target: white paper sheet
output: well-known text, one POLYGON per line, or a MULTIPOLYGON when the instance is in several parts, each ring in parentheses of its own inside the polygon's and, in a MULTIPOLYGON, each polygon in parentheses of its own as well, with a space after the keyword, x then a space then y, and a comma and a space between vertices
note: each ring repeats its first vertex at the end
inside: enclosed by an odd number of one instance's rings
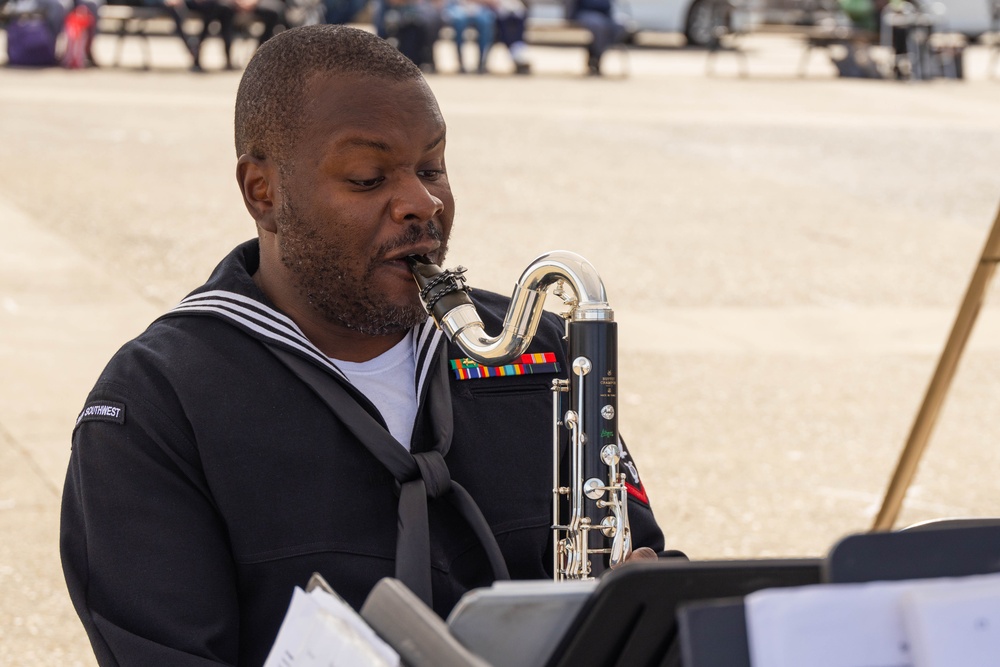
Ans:
POLYGON ((908 582, 823 585, 791 588, 768 589, 747 596, 746 605, 748 639, 752 667, 912 667, 908 641, 902 617, 900 598, 908 582))
POLYGON ((834 584, 765 590, 746 596, 746 606, 748 639, 753 667, 994 667, 1000 667, 1000 573, 971 577, 926 579, 856 584, 834 584))
POLYGON ((939 586, 916 588, 905 592, 902 598, 904 623, 911 638, 914 667, 997 667, 1000 663, 1000 575, 986 575, 950 580, 939 586))
POLYGON ((339 598, 317 588, 308 593, 297 587, 264 667, 400 667, 399 655, 373 632, 359 615, 339 598))

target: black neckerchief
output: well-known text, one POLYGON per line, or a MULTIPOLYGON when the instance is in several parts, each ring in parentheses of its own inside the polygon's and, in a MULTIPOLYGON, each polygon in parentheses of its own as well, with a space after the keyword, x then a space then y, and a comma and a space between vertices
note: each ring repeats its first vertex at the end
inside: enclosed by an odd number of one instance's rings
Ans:
POLYGON ((428 605, 432 607, 430 544, 427 497, 447 499, 471 527, 482 545, 489 560, 495 579, 510 579, 509 574, 497 541, 480 509, 467 491, 451 478, 445 459, 451 445, 453 432, 452 407, 445 345, 441 345, 436 353, 438 357, 437 371, 430 370, 427 396, 433 444, 430 451, 411 453, 365 410, 336 379, 322 369, 288 350, 275 346, 268 346, 269 350, 320 397, 348 429, 393 476, 400 485, 396 558, 396 576, 428 605))

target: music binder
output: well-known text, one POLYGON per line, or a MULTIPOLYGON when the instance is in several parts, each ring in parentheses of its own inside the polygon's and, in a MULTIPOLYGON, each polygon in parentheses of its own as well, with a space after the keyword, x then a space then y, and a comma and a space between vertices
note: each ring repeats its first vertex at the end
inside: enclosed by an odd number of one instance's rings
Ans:
MULTIPOLYGON (((546 624, 548 628, 569 628, 550 637, 546 667, 565 667, 582 665, 680 666, 676 614, 683 602, 721 597, 741 596, 763 588, 804 585, 819 582, 821 562, 817 559, 792 559, 725 561, 664 560, 632 563, 605 574, 582 602, 565 605, 556 614, 579 609, 575 616, 546 624)), ((446 623, 398 581, 387 577, 377 584, 361 609, 361 616, 388 642, 410 667, 486 667, 488 647, 475 645, 478 633, 462 632, 468 644, 462 645, 446 623)), ((499 595, 485 596, 482 590, 471 594, 490 603, 494 608, 479 618, 499 631, 495 623, 505 592, 501 586, 499 595)), ((511 644, 535 639, 536 627, 520 631, 509 625, 503 640, 511 644)), ((524 603, 524 596, 510 596, 512 611, 524 603)), ((553 584, 549 582, 509 582, 513 584, 553 584)), ((573 584, 554 584, 570 592, 573 584)), ((574 592, 567 600, 581 596, 574 592)))
POLYGON ((843 583, 940 577, 953 577, 1000 572, 1000 525, 971 525, 948 527, 943 522, 941 527, 923 526, 918 530, 850 535, 842 539, 833 546, 825 562, 824 581, 831 583, 843 583))
POLYGON ((562 582, 531 580, 495 582, 491 587, 476 589, 465 594, 445 622, 440 618, 401 582, 392 578, 384 578, 372 589, 360 612, 363 619, 401 655, 408 667, 543 667, 555 647, 555 641, 561 637, 595 586, 595 581, 562 582))
POLYGON ((492 667, 545 667, 556 647, 556 641, 566 633, 598 582, 594 580, 553 581, 549 580, 521 580, 517 581, 498 581, 489 587, 476 589, 465 594, 449 615, 446 622, 451 633, 464 645, 489 662, 492 667))
MULTIPOLYGON (((833 546, 823 564, 823 582, 842 584, 968 576, 1000 572, 1000 525, 994 520, 966 520, 923 525, 916 529, 890 533, 870 533, 847 536, 833 546)), ((678 610, 679 642, 684 667, 749 667, 750 661, 745 605, 743 598, 711 600, 685 604, 678 610)))
POLYGON ((678 638, 683 667, 751 667, 744 602, 743 598, 724 598, 696 602, 684 603, 678 607, 678 638))
POLYGON ((384 578, 376 584, 361 608, 360 615, 385 641, 397 651, 408 667, 491 667, 488 663, 460 644, 440 617, 401 582, 393 578, 384 578))
POLYGON ((820 581, 821 560, 817 559, 793 559, 705 561, 662 560, 629 564, 605 575, 569 630, 560 642, 548 667, 569 667, 579 665, 672 667, 680 665, 680 646, 677 640, 677 612, 680 605, 691 601, 742 596, 761 589, 813 584, 820 581))

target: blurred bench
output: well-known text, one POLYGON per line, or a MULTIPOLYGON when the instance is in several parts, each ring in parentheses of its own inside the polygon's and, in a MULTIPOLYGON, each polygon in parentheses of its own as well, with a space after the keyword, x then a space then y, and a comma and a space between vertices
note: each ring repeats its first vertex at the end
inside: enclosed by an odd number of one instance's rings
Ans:
MULTIPOLYGON (((764 35, 785 36, 802 41, 802 50, 797 72, 799 77, 806 77, 812 52, 817 49, 825 50, 833 61, 833 51, 838 48, 860 50, 866 50, 879 44, 879 33, 871 31, 834 23, 823 23, 811 25, 752 23, 748 20, 742 22, 738 20, 739 14, 734 14, 735 19, 729 27, 719 29, 718 33, 710 43, 705 72, 710 75, 714 73, 714 61, 718 51, 727 50, 735 54, 740 60, 740 76, 748 76, 749 70, 747 56, 742 44, 743 38, 752 35, 764 35)), ((724 3, 730 0, 717 0, 724 3)))
MULTIPOLYGON (((98 7, 98 27, 101 32, 117 36, 113 66, 118 67, 121 63, 126 39, 132 37, 139 38, 141 44, 143 69, 151 69, 152 55, 149 41, 149 37, 170 37, 177 39, 175 22, 168 7, 130 4, 106 4, 98 7)), ((241 12, 236 15, 234 26, 235 38, 255 39, 263 25, 255 16, 249 13, 241 12)), ((195 25, 184 30, 184 38, 188 39, 200 33, 203 27, 204 17, 198 12, 182 6, 178 8, 185 25, 190 23, 195 25)), ((293 22, 286 18, 287 23, 293 22)), ((299 16, 293 13, 293 18, 299 16)))
MULTIPOLYGON (((813 50, 818 49, 826 51, 831 61, 834 61, 832 50, 839 47, 846 49, 850 47, 857 51, 864 51, 870 53, 871 48, 880 44, 879 34, 873 31, 849 26, 833 24, 829 25, 812 26, 810 30, 803 31, 804 48, 800 62, 798 75, 803 78, 807 74, 810 57, 813 50)), ((873 68, 878 65, 874 61, 870 64, 873 68)))
MULTIPOLYGON (((136 37, 140 39, 143 58, 143 69, 150 69, 152 61, 151 49, 148 41, 150 36, 175 36, 175 25, 170 12, 166 7, 117 4, 106 4, 98 7, 98 27, 101 32, 117 36, 113 66, 118 67, 121 63, 126 37, 136 37)), ((185 16, 201 22, 203 18, 192 12, 186 12, 185 16)))
MULTIPOLYGON (((541 46, 562 46, 587 48, 593 38, 589 31, 577 22, 566 18, 566 6, 564 0, 527 0, 528 15, 525 21, 524 42, 541 46)), ((614 44, 607 50, 618 53, 620 75, 626 78, 629 74, 629 56, 628 47, 629 33, 634 32, 627 17, 615 16, 625 25, 626 33, 625 41, 614 44)))
POLYGON ((706 73, 712 74, 716 53, 725 49, 740 58, 740 76, 748 76, 747 56, 742 46, 742 39, 749 35, 782 35, 800 39, 803 46, 797 76, 806 77, 812 52, 816 49, 825 50, 841 76, 883 79, 925 80, 940 77, 960 80, 964 76, 962 59, 967 40, 961 34, 936 31, 939 15, 924 11, 905 1, 900 9, 887 8, 882 12, 880 25, 869 28, 848 24, 845 16, 828 17, 813 24, 777 24, 755 23, 746 0, 709 0, 731 16, 730 22, 721 22, 710 45, 706 73))

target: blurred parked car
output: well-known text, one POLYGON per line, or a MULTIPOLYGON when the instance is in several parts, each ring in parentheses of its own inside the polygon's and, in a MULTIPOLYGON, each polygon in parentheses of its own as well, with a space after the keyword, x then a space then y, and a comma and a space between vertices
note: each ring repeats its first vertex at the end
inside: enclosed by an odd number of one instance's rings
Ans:
MULTIPOLYGON (((616 17, 632 34, 644 32, 683 33, 689 45, 706 46, 718 29, 730 26, 735 21, 784 24, 813 22, 818 15, 827 15, 836 8, 836 0, 615 0, 616 17)), ((564 17, 564 2, 560 0, 531 0, 529 6, 529 25, 541 26, 562 21, 564 17)))
MULTIPOLYGON (((689 45, 706 46, 720 27, 724 29, 740 21, 742 26, 775 25, 813 25, 822 20, 828 20, 839 13, 838 0, 616 0, 617 18, 634 34, 644 32, 683 33, 689 45)), ((998 27, 991 26, 990 0, 947 0, 932 2, 925 0, 923 6, 936 17, 937 30, 948 32, 960 32, 973 39, 998 27)), ((560 0, 531 0, 529 7, 529 26, 563 21, 565 4, 560 0)))
POLYGON ((943 32, 954 32, 961 33, 972 39, 977 39, 985 33, 997 31, 1000 27, 991 23, 991 0, 944 0, 940 2, 929 3, 928 10, 937 17, 936 30, 943 32))

